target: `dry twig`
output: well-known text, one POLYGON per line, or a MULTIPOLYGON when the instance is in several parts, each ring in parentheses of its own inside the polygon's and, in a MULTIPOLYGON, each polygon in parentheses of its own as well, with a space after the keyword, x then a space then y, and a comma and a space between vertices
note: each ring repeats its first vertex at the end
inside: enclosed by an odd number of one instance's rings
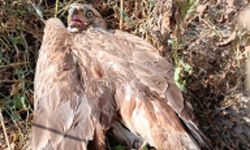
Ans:
POLYGON ((119 27, 121 31, 123 27, 123 10, 124 12, 123 7, 123 0, 120 0, 120 20, 119 27))
POLYGON ((9 141, 6 130, 4 120, 2 113, 2 111, 0 108, 0 120, 4 134, 6 143, 7 143, 8 149, 9 150, 11 150, 10 146, 9 141))

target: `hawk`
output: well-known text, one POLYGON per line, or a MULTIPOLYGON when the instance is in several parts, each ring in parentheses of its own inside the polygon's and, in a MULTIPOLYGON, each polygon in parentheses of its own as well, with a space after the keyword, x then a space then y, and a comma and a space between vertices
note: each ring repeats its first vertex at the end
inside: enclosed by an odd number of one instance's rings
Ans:
POLYGON ((95 149, 99 150, 106 149, 105 140, 108 131, 115 137, 123 140, 129 144, 130 148, 134 148, 139 139, 153 147, 160 150, 171 149, 199 149, 203 148, 211 149, 208 139, 205 136, 198 128, 196 124, 191 105, 183 99, 181 92, 177 87, 173 79, 173 68, 171 64, 158 54, 157 49, 144 40, 134 35, 118 30, 108 30, 105 22, 100 13, 90 5, 82 4, 72 4, 69 10, 68 23, 67 29, 59 19, 53 18, 46 21, 43 39, 37 62, 34 85, 34 115, 32 131, 32 148, 36 150, 44 149, 65 150, 72 149, 76 150, 95 149))

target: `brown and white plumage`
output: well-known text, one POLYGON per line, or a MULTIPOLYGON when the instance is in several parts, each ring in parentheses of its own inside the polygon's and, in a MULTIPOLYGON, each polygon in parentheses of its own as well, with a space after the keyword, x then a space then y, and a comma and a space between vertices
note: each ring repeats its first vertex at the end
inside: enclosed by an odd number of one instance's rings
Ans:
MULTIPOLYGON (((159 150, 170 149, 198 149, 202 146, 209 148, 209 144, 206 138, 197 127, 194 121, 191 105, 184 101, 180 91, 175 84, 173 80, 173 69, 172 65, 159 55, 156 49, 151 45, 138 37, 118 30, 110 31, 105 30, 106 25, 98 12, 88 5, 84 5, 74 4, 70 11, 68 31, 58 19, 51 19, 47 21, 44 31, 44 37, 37 64, 35 80, 35 106, 33 128, 33 149, 105 149, 105 133, 110 129, 116 129, 125 134, 121 136, 131 136, 126 134, 117 126, 125 126, 134 137, 142 138, 144 142, 149 144, 159 150), (90 19, 86 13, 90 10, 92 14, 90 19), (181 121, 181 119, 189 129, 188 132, 181 121)), ((130 147, 133 147, 133 141, 130 141, 130 147)))

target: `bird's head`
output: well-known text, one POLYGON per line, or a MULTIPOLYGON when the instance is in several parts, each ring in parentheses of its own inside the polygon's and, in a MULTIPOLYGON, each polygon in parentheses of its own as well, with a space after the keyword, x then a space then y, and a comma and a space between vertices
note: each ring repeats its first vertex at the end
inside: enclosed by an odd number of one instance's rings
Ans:
POLYGON ((106 23, 99 12, 94 8, 90 5, 84 4, 75 3, 71 5, 68 12, 68 27, 69 31, 74 32, 79 32, 83 30, 85 30, 91 27, 94 27, 106 29, 107 27, 106 23))

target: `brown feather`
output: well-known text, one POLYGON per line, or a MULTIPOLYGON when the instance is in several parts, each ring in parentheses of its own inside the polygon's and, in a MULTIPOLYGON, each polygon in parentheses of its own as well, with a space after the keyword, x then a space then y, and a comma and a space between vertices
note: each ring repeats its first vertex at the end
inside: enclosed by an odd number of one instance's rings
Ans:
MULTIPOLYGON (((89 26, 88 29, 78 33, 71 33, 67 31, 59 19, 49 19, 46 24, 42 46, 39 55, 36 72, 35 83, 35 106, 33 126, 33 149, 105 149, 105 133, 110 130, 119 131, 123 134, 116 134, 111 132, 113 136, 122 141, 131 147, 135 147, 133 143, 141 139, 152 146, 160 150, 169 149, 199 149, 203 146, 209 148, 209 142, 203 133, 200 131, 195 123, 191 105, 183 99, 181 92, 177 87, 173 79, 173 69, 172 65, 159 55, 156 49, 150 44, 136 36, 117 30, 111 32, 104 29, 100 26, 89 26), (191 132, 187 131, 181 120, 182 120, 191 132)), ((86 9, 91 9, 95 16, 94 20, 102 20, 101 15, 89 5, 83 5, 78 11, 86 12, 86 9)), ((75 5, 77 10, 79 5, 75 5)))
MULTIPOLYGON (((178 89, 173 80, 173 68, 167 61, 157 54, 153 46, 135 36, 119 31, 113 33, 100 29, 92 28, 81 34, 75 34, 73 39, 75 48, 72 51, 81 58, 88 56, 90 61, 99 61, 99 64, 103 70, 103 74, 102 79, 106 84, 111 85, 115 95, 115 99, 121 116, 121 120, 131 132, 139 134, 146 142, 159 149, 169 148, 173 150, 178 144, 180 149, 184 149, 188 148, 195 149, 199 149, 198 145, 195 140, 185 129, 176 114, 188 123, 194 123, 192 109, 191 105, 184 101, 180 90, 178 89)), ((84 65, 85 70, 89 67, 84 65)), ((93 74, 89 76, 94 76, 93 74)))
POLYGON ((71 148, 76 149, 87 149, 87 143, 94 138, 95 130, 96 130, 94 125, 96 120, 92 116, 92 108, 83 89, 79 75, 78 65, 74 58, 71 48, 72 42, 69 33, 58 19, 49 19, 46 24, 43 41, 38 60, 35 78, 35 93, 34 116, 32 132, 33 137, 32 138, 33 142, 32 149, 67 149, 71 148))

